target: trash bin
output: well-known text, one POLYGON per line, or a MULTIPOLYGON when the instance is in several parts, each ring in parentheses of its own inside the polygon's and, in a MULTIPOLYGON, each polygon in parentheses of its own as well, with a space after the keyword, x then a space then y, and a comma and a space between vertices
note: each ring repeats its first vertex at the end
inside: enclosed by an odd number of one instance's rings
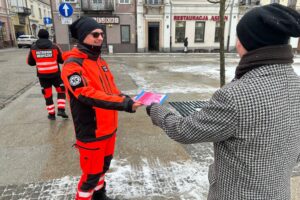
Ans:
POLYGON ((113 45, 108 45, 109 54, 113 54, 113 45))

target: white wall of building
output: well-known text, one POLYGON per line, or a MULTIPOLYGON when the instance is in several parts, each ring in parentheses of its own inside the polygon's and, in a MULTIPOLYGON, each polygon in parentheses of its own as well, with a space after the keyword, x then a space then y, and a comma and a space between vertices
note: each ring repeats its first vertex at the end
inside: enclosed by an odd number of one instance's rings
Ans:
MULTIPOLYGON (((175 43, 176 20, 174 20, 174 16, 203 16, 203 20, 179 20, 182 21, 186 21, 186 26, 185 33, 188 38, 189 44, 189 49, 206 49, 210 50, 215 49, 219 49, 219 43, 215 41, 215 32, 216 22, 214 19, 219 16, 219 4, 212 4, 206 1, 202 0, 187 1, 181 0, 172 0, 172 51, 180 50, 183 49, 183 43, 175 43), (205 27, 204 42, 195 42, 195 27, 196 21, 205 22, 205 27)), ((234 4, 230 1, 227 9, 225 15, 228 18, 225 22, 225 48, 227 47, 228 35, 230 34, 230 40, 229 48, 230 50, 235 47, 236 39, 236 26, 238 22, 238 2, 239 1, 235 0, 234 4), (230 26, 230 15, 232 20, 230 26), (232 5, 232 10, 230 9, 232 5)))
POLYGON ((148 23, 151 22, 158 22, 159 24, 159 51, 168 52, 170 51, 170 33, 171 25, 170 21, 171 17, 171 7, 170 0, 164 0, 163 4, 159 6, 150 7, 146 7, 143 0, 137 0, 137 42, 138 52, 147 52, 149 47, 148 40, 148 23))

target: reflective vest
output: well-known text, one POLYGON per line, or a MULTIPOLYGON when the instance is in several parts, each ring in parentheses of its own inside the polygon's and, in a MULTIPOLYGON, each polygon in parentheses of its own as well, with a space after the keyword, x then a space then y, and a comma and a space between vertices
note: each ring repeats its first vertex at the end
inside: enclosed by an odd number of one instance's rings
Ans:
POLYGON ((36 62, 37 72, 40 74, 50 74, 55 73, 59 71, 59 67, 57 61, 58 50, 56 49, 41 49, 37 50, 31 50, 32 52, 32 54, 36 62))

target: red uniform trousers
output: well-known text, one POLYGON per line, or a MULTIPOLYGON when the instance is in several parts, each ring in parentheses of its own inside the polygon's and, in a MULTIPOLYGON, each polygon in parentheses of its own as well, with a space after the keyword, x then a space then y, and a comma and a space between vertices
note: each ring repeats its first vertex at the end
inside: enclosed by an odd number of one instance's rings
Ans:
POLYGON ((39 81, 42 88, 42 92, 44 96, 46 103, 46 108, 48 112, 48 114, 54 115, 55 113, 55 108, 53 100, 52 90, 52 86, 54 86, 56 90, 57 94, 57 104, 58 110, 65 110, 66 99, 65 88, 60 76, 52 78, 39 78, 39 81))
POLYGON ((113 136, 107 139, 100 141, 85 143, 78 140, 76 142, 76 148, 78 148, 80 156, 80 163, 82 174, 78 186, 76 195, 75 200, 91 200, 93 193, 101 189, 106 185, 104 180, 105 174, 108 170, 113 156, 116 137, 115 133, 113 136))

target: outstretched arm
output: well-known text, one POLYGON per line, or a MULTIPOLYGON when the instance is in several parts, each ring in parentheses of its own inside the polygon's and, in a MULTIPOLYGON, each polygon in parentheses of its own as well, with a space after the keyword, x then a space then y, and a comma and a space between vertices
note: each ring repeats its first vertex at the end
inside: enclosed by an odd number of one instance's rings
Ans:
POLYGON ((226 140, 234 135, 238 120, 236 111, 234 103, 230 96, 225 92, 221 90, 217 91, 210 101, 208 106, 204 107, 198 112, 186 117, 177 116, 165 107, 157 104, 152 105, 149 113, 151 118, 154 125, 158 126, 164 130, 169 137, 181 143, 190 144, 190 143, 207 142, 216 142, 226 140))
POLYGON ((89 80, 84 76, 85 72, 78 64, 72 63, 68 63, 63 67, 62 74, 62 79, 68 91, 72 93, 74 97, 83 103, 89 106, 93 107, 97 107, 105 109, 124 111, 128 112, 132 112, 136 111, 133 108, 134 103, 132 99, 123 96, 107 94, 107 93, 97 90, 91 85, 89 80))

